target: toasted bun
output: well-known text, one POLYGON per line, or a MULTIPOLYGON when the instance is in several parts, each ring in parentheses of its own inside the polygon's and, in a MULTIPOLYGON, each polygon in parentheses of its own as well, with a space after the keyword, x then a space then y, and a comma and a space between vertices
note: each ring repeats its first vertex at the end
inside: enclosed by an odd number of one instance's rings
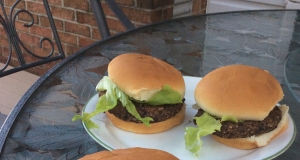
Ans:
POLYGON ((117 149, 119 150, 105 151, 97 152, 93 154, 87 155, 80 159, 81 160, 138 160, 136 159, 145 160, 157 160, 155 159, 163 160, 179 160, 178 158, 171 154, 165 151, 160 150, 156 149, 152 149, 135 147, 136 148, 117 149))
POLYGON ((147 55, 141 54, 127 53, 129 54, 123 54, 118 56, 111 61, 108 66, 108 75, 113 82, 123 91, 128 95, 133 98, 137 100, 147 100, 153 96, 154 94, 162 89, 164 85, 168 85, 172 87, 172 89, 179 92, 183 99, 185 92, 185 85, 183 77, 181 73, 175 68, 169 64, 163 61, 153 57, 147 55))
POLYGON ((270 132, 263 134, 259 136, 254 136, 247 138, 227 139, 216 136, 217 135, 212 135, 214 139, 218 141, 219 142, 231 147, 241 149, 252 149, 260 147, 265 146, 275 137, 287 129, 288 125, 288 113, 289 107, 285 105, 283 105, 279 107, 282 112, 282 118, 278 125, 276 129, 270 132))
POLYGON ((204 110, 209 113, 216 116, 221 117, 224 115, 233 116, 240 120, 256 120, 260 121, 264 119, 274 107, 283 97, 283 91, 278 81, 270 74, 266 71, 255 67, 243 65, 228 65, 230 66, 221 67, 209 73, 201 79, 197 85, 194 94, 197 105, 204 110))
POLYGON ((151 126, 147 126, 142 123, 137 123, 124 121, 118 118, 112 114, 108 112, 105 112, 107 116, 113 124, 117 127, 126 131, 128 131, 141 134, 149 134, 162 132, 168 130, 173 127, 182 123, 184 119, 185 115, 185 104, 182 105, 184 105, 180 111, 175 116, 164 121, 155 123, 151 123, 151 126))

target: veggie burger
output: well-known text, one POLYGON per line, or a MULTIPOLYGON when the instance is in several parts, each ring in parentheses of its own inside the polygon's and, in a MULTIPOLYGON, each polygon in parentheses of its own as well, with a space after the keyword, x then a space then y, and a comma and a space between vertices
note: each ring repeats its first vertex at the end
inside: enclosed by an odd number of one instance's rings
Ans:
POLYGON ((89 119, 93 116, 100 113, 105 112, 109 120, 118 128, 131 132, 145 134, 162 132, 182 123, 184 119, 185 113, 184 95, 185 93, 185 85, 183 77, 181 73, 171 65, 154 57, 142 54, 130 53, 126 53, 118 56, 111 61, 108 66, 108 76, 105 76, 101 79, 96 88, 99 93, 99 99, 94 112, 90 113, 84 113, 83 116, 76 115, 73 119, 80 119, 84 121, 88 127, 98 127, 89 119))
POLYGON ((80 160, 135 160, 139 159, 146 160, 157 160, 155 159, 164 160, 179 160, 179 159, 170 153, 167 152, 162 150, 146 148, 134 147, 132 148, 118 149, 110 151, 102 151, 87 155, 79 159, 80 160))
POLYGON ((278 103, 283 97, 283 91, 278 81, 268 72, 259 68, 245 65, 231 65, 227 66, 221 67, 209 73, 200 80, 197 85, 194 92, 195 99, 198 112, 195 117, 195 121, 199 128, 190 127, 186 128, 186 134, 185 136, 187 148, 191 151, 195 153, 200 149, 201 143, 196 135, 205 136, 203 135, 211 134, 214 139, 228 146, 241 149, 251 149, 267 145, 271 139, 278 135, 286 129, 288 125, 288 111, 289 107, 285 105, 279 105, 278 103), (207 133, 200 133, 204 130, 207 133))

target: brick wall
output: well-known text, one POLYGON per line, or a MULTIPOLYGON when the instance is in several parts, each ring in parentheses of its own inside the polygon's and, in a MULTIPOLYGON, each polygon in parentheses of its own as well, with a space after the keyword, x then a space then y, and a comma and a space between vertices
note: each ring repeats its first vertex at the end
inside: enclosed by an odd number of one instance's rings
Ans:
MULTIPOLYGON (((88 0, 48 0, 55 22, 66 57, 86 46, 101 39, 94 17, 93 13, 89 4, 88 0)), ((205 14, 206 0, 116 0, 123 11, 133 23, 137 27, 142 25, 154 23, 173 18, 173 12, 175 7, 186 3, 191 3, 191 9, 188 14, 205 14)), ((54 40, 42 1, 42 0, 21 0, 19 4, 16 6, 15 10, 25 9, 32 13, 34 20, 34 26, 27 28, 22 25, 31 21, 30 15, 21 12, 17 17, 15 24, 19 37, 23 41, 25 46, 34 53, 41 55, 47 55, 50 51, 50 47, 49 43, 43 43, 43 47, 39 49, 39 42, 41 38, 46 37, 54 40)), ((102 2, 104 11, 107 18, 108 25, 112 34, 125 31, 125 29, 121 24, 114 16, 112 12, 104 2, 102 2)), ((0 62, 5 63, 7 59, 9 47, 6 35, 2 26, 0 24, 0 62)), ((28 69, 28 71, 37 75, 42 75, 57 62, 47 64, 28 69)), ((17 0, 3 0, 6 11, 8 13, 11 7, 15 2, 17 0)), ((19 66, 14 53, 10 65, 15 66, 19 66)), ((28 55, 30 54, 24 52, 24 57, 29 61, 35 61, 36 59, 28 55)), ((0 8, 0 13, 3 17, 3 11, 0 8)), ((57 48, 55 48, 55 54, 57 54, 57 48)))

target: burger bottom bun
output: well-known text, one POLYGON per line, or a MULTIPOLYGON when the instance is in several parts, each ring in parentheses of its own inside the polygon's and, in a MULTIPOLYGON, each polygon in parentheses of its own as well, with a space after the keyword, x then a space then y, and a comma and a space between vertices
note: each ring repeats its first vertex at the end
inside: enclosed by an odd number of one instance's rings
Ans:
POLYGON ((288 113, 289 107, 285 105, 281 105, 283 106, 279 106, 280 111, 281 109, 282 114, 282 118, 277 127, 277 128, 272 131, 258 136, 254 136, 246 138, 228 139, 219 137, 215 135, 212 135, 213 138, 217 141, 221 143, 234 148, 243 149, 252 149, 265 146, 275 137, 283 132, 287 129, 288 125, 288 113))
POLYGON ((135 160, 139 159, 144 160, 157 160, 155 159, 164 160, 179 160, 178 158, 171 154, 167 152, 160 150, 156 149, 152 149, 135 147, 136 148, 117 149, 119 150, 105 151, 97 152, 93 154, 87 155, 80 159, 81 160, 135 160))
POLYGON ((124 121, 118 118, 112 114, 108 112, 105 112, 107 116, 114 125, 119 128, 123 130, 132 132, 140 134, 150 134, 162 132, 170 129, 173 127, 182 123, 184 119, 185 115, 185 111, 186 107, 184 103, 183 106, 181 110, 173 117, 164 121, 155 123, 151 123, 151 126, 147 126, 142 123, 137 123, 124 121))

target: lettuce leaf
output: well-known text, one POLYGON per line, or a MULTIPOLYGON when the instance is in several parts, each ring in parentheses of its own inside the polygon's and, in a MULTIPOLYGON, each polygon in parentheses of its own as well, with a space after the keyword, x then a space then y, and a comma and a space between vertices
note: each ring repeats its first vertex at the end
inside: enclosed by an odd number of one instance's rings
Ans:
POLYGON ((173 104, 182 103, 182 98, 180 93, 179 92, 172 89, 171 86, 167 85, 164 85, 162 90, 159 91, 152 96, 146 103, 150 105, 156 105, 169 104, 173 104))
POLYGON ((233 116, 222 116, 221 122, 225 121, 229 121, 234 122, 236 123, 240 121, 235 117, 233 116))
POLYGON ((217 120, 208 114, 209 113, 204 112, 200 117, 194 117, 194 118, 196 121, 198 128, 194 127, 186 127, 185 130, 185 143, 186 149, 193 153, 194 155, 198 156, 198 153, 197 153, 201 148, 203 142, 202 142, 200 138, 203 136, 205 136, 214 133, 217 129, 219 132, 221 128, 221 124, 219 120, 217 120))
POLYGON ((111 81, 109 77, 105 76, 104 76, 102 80, 97 84, 96 89, 100 91, 106 91, 106 94, 100 97, 99 98, 95 109, 93 112, 89 113, 84 112, 82 116, 78 115, 75 115, 72 120, 74 121, 80 119, 86 124, 87 128, 98 128, 98 125, 91 121, 91 118, 96 115, 104 112, 114 108, 117 104, 118 100, 122 103, 122 105, 126 107, 127 111, 132 114, 136 118, 144 123, 145 125, 150 126, 150 121, 153 121, 153 119, 149 117, 142 118, 137 111, 134 105, 127 95, 122 91, 111 81))

